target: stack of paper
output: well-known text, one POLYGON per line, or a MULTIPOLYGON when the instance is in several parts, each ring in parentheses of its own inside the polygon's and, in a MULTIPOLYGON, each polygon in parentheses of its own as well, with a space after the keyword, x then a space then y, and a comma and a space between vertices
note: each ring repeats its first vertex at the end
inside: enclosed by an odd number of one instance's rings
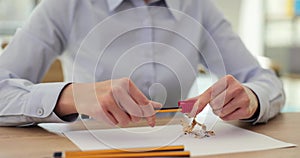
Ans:
POLYGON ((199 139, 192 136, 183 134, 181 125, 175 125, 157 126, 153 128, 149 127, 127 128, 96 130, 88 130, 64 132, 65 135, 82 150, 91 150, 116 148, 151 147, 173 145, 184 145, 186 150, 191 152, 191 156, 211 155, 216 154, 230 153, 252 151, 296 146, 293 144, 287 143, 271 138, 267 136, 239 128, 229 124, 219 121, 214 128, 216 135, 212 137, 199 139))

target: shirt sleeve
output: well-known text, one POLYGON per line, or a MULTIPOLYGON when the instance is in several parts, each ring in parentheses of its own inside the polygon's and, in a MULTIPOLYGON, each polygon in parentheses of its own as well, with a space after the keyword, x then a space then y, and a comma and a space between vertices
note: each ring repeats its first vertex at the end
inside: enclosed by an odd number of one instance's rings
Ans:
POLYGON ((220 77, 227 74, 231 74, 242 83, 253 91, 257 96, 259 101, 260 109, 258 118, 254 119, 253 123, 264 123, 279 113, 285 102, 285 97, 281 80, 278 78, 272 70, 263 69, 259 64, 255 57, 250 53, 237 35, 232 31, 231 26, 228 22, 210 0, 205 0, 202 7, 204 16, 202 23, 207 32, 217 48, 211 48, 213 47, 203 45, 203 52, 206 53, 207 62, 214 62, 207 68, 220 77), (222 61, 217 60, 215 56, 220 56, 222 61), (220 52, 217 55, 211 52, 220 52), (213 61, 219 61, 218 63, 213 61))
POLYGON ((0 57, 0 126, 11 126, 28 125, 43 122, 62 122, 62 120, 56 116, 52 109, 54 109, 60 93, 62 90, 68 83, 39 83, 55 58, 57 58, 63 51, 66 44, 66 38, 67 32, 66 28, 67 20, 62 20, 63 15, 60 6, 67 6, 54 3, 63 3, 56 0, 46 0, 41 2, 41 3, 33 13, 31 17, 26 23, 23 28, 17 31, 13 39, 0 57))

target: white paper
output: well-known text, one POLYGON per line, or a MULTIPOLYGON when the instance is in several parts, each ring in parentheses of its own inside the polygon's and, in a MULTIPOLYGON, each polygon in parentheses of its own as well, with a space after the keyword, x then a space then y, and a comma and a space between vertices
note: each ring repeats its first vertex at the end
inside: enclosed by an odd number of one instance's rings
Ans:
POLYGON ((221 119, 213 113, 211 106, 206 106, 201 113, 197 115, 196 119, 198 122, 202 122, 205 126, 206 124, 207 130, 213 130, 215 125, 220 121, 221 121, 221 119))
POLYGON ((219 154, 240 152, 264 150, 279 148, 296 146, 296 145, 280 141, 264 135, 253 132, 219 121, 214 128, 216 135, 212 137, 199 139, 189 135, 182 135, 182 125, 175 125, 157 126, 153 128, 149 127, 128 128, 99 130, 88 130, 64 132, 65 135, 82 150, 108 149, 109 148, 124 148, 147 147, 151 147, 171 145, 184 145, 186 151, 190 151, 192 156, 198 156, 219 154))

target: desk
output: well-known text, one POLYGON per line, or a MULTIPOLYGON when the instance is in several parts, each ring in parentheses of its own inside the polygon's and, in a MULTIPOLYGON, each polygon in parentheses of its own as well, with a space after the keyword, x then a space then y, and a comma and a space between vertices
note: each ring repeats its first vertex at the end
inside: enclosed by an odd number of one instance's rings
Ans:
MULTIPOLYGON (((12 127, 0 127, 0 158, 7 158, 14 157, 18 158, 21 157, 41 158, 48 157, 52 157, 53 152, 57 151, 74 150, 79 150, 71 141, 66 138, 44 130, 44 129, 37 127, 18 128, 12 127)), ((230 122, 233 124, 246 129, 256 132, 264 134, 283 141, 300 145, 300 113, 282 113, 272 120, 265 124, 253 126, 246 123, 236 122, 230 122)), ((223 158, 227 157, 234 158, 241 157, 245 158, 262 157, 266 158, 287 157, 289 158, 294 157, 299 157, 300 153, 300 148, 299 147, 268 150, 264 151, 250 152, 238 153, 230 154, 218 155, 218 157, 223 158)), ((204 158, 211 158, 216 156, 207 156, 204 158)))

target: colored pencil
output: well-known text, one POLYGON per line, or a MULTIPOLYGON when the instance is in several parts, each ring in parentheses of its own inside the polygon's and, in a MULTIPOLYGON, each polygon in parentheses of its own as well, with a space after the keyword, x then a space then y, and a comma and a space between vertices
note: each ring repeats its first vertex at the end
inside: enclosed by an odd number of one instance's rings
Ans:
POLYGON ((183 109, 175 108, 168 108, 164 109, 156 110, 156 112, 161 113, 174 112, 181 112, 182 110, 183 109))
POLYGON ((54 153, 54 158, 63 158, 61 157, 70 158, 75 158, 96 157, 123 157, 154 157, 158 155, 159 154, 163 156, 167 156, 171 157, 173 155, 177 155, 175 156, 181 157, 186 155, 190 153, 184 151, 184 146, 182 145, 178 145, 176 146, 155 147, 131 148, 119 149, 96 150, 84 151, 74 151, 58 152, 54 153))
POLYGON ((178 101, 178 107, 167 108, 163 108, 158 110, 155 111, 161 113, 172 112, 176 112, 189 113, 192 109, 195 102, 194 100, 189 100, 187 101, 178 101))
POLYGON ((167 151, 164 151, 160 152, 126 152, 122 153, 108 154, 88 155, 78 156, 67 156, 64 158, 123 158, 125 157, 130 158, 153 157, 190 157, 190 152, 188 151, 171 151, 173 152, 167 151))

